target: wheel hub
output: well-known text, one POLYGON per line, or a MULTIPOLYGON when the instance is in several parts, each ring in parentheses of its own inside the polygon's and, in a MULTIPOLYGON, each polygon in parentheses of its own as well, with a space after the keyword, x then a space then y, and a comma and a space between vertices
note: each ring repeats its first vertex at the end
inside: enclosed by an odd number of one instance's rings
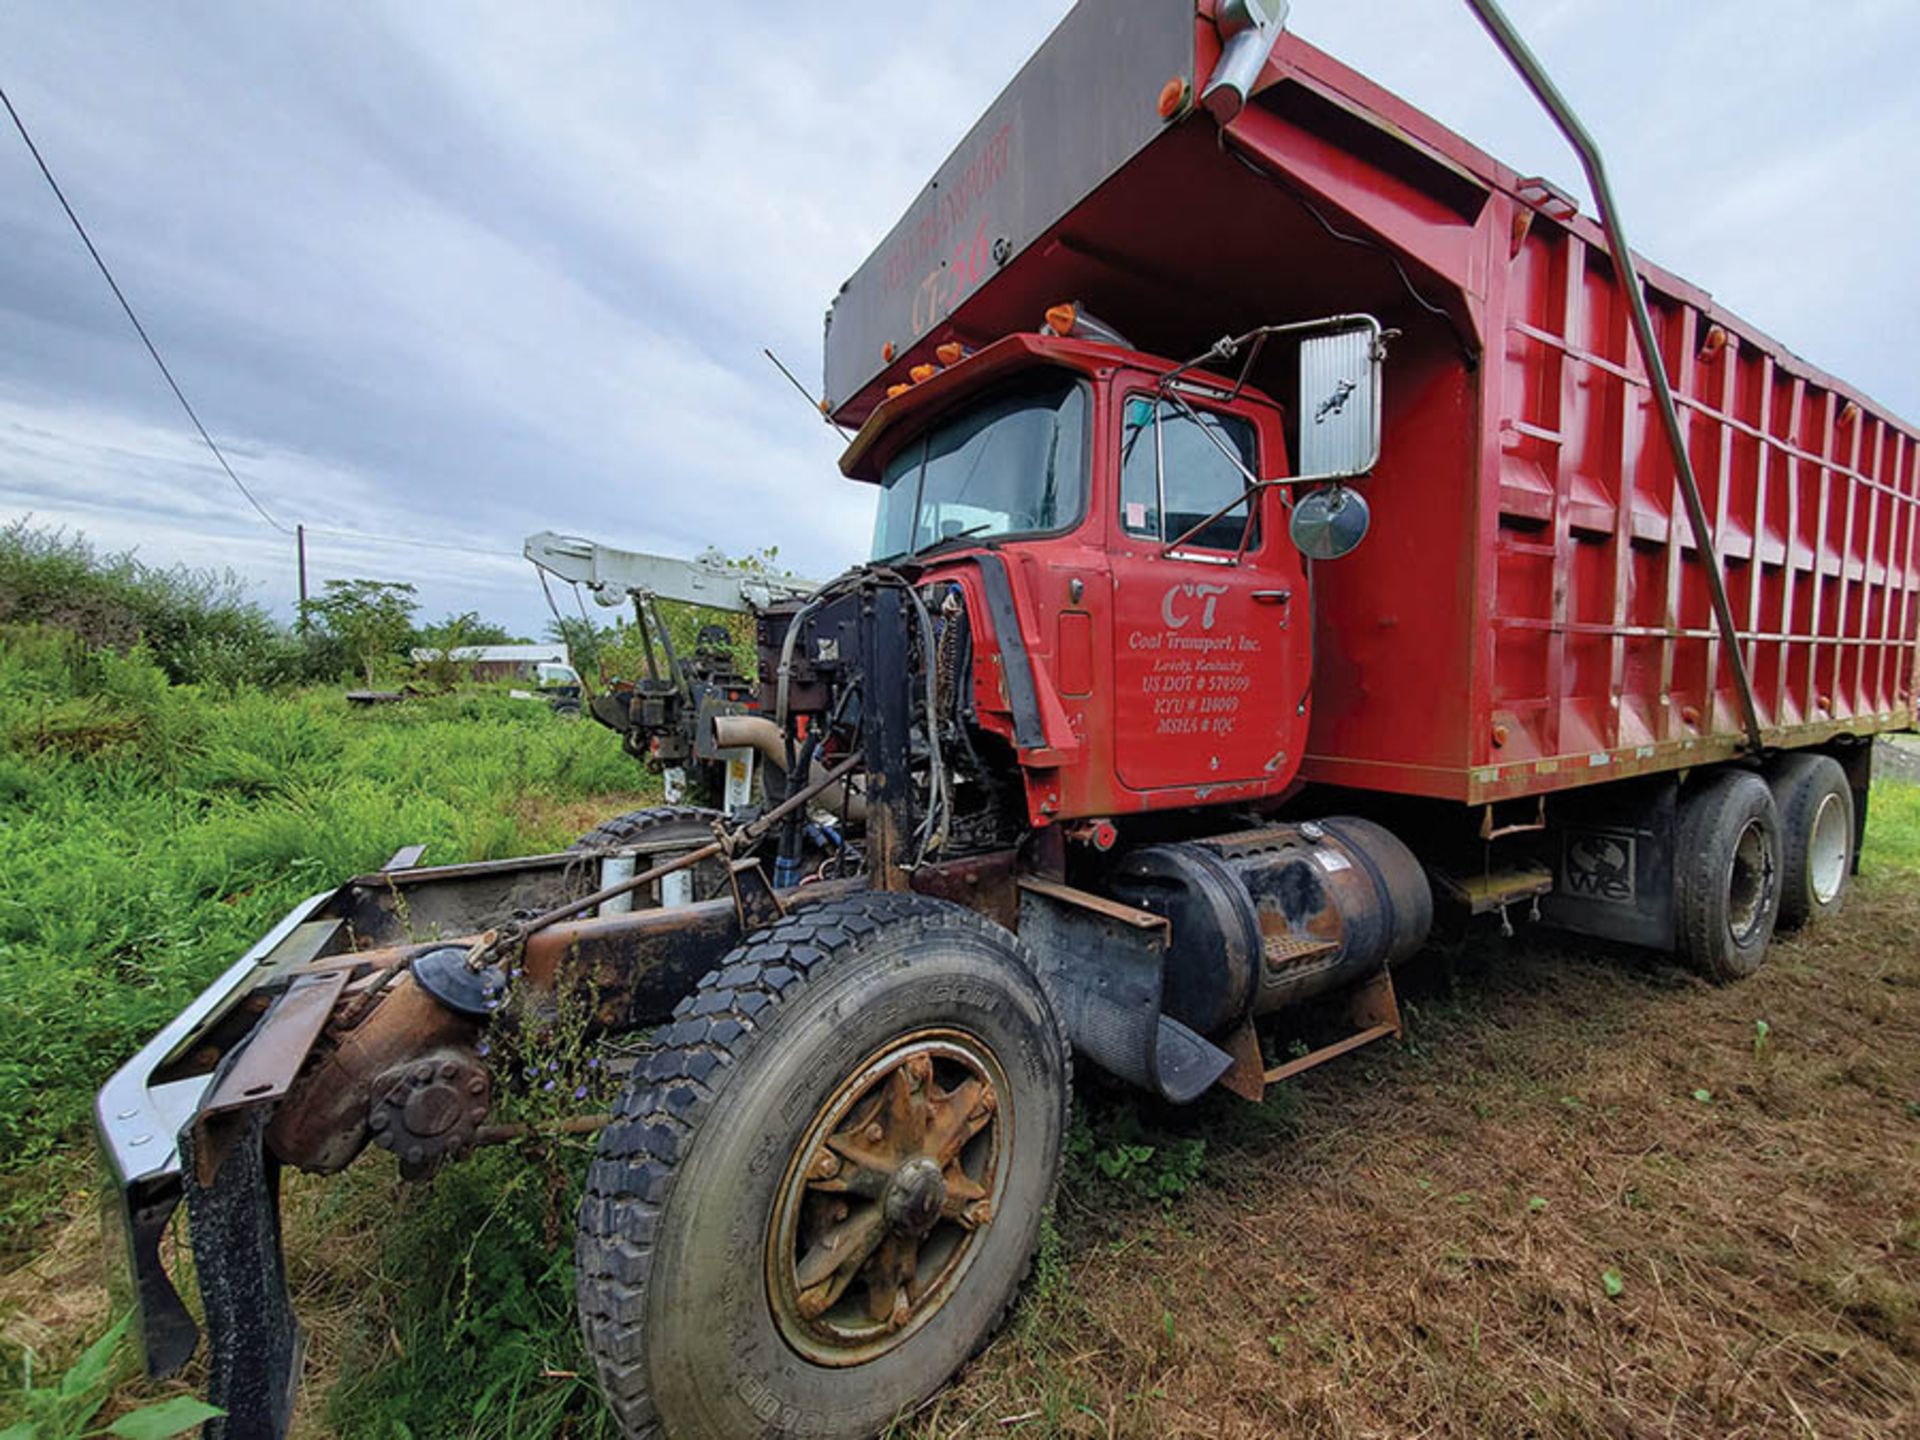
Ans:
POLYGON ((888 1183, 882 1202, 882 1207, 887 1220, 897 1234, 917 1238, 925 1236, 939 1220, 947 1201, 947 1187, 940 1167, 931 1157, 921 1156, 909 1161, 898 1169, 888 1183))
POLYGON ((1755 820, 1746 826, 1736 843, 1730 864, 1727 885, 1727 926, 1730 936, 1736 945, 1744 945, 1754 936, 1769 913, 1777 878, 1768 832, 1759 820, 1755 820))
POLYGON ((768 1292, 774 1319, 787 1343, 815 1363, 841 1366, 865 1363, 895 1347, 941 1308, 974 1258, 980 1233, 992 1222, 1008 1117, 1001 1112, 1006 1077, 993 1053, 971 1035, 943 1029, 894 1040, 855 1071, 818 1110, 794 1156, 771 1217, 768 1238, 768 1292))

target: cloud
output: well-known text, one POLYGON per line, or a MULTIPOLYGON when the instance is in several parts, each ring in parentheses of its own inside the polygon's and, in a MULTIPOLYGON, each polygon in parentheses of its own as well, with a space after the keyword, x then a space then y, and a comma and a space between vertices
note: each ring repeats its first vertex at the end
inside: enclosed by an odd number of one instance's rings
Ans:
MULTIPOLYGON (((471 548, 470 555, 315 537, 315 569, 416 580, 428 613, 479 607, 527 631, 544 623, 544 602, 529 569, 508 557, 525 534, 550 527, 671 554, 774 545, 802 573, 829 575, 864 552, 872 493, 837 476, 838 442, 759 354, 767 344, 813 384, 825 304, 897 218, 953 144, 1068 8, 1067 0, 980 0, 966 7, 904 7, 878 0, 808 6, 476 3, 306 9, 226 1, 185 8, 78 2, 9 11, 0 75, 206 421, 276 514, 328 528, 411 535, 471 548)), ((1915 219, 1917 102, 1899 68, 1920 37, 1920 13, 1898 0, 1756 15, 1748 4, 1513 0, 1513 12, 1607 144, 1639 246, 1815 360, 1911 414, 1920 398, 1902 343, 1920 288, 1888 237, 1915 219)), ((0 517, 30 510, 156 560, 235 565, 280 607, 291 598, 289 544, 252 518, 193 438, 18 144, 0 134, 0 517)), ((1565 147, 1457 2, 1295 0, 1301 31, 1523 170, 1573 176, 1565 147)))

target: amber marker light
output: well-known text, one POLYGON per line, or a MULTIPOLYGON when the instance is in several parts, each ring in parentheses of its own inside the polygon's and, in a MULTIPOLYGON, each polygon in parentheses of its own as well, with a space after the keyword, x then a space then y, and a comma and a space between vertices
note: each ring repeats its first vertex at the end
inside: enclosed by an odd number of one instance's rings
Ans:
POLYGON ((939 364, 945 368, 958 364, 965 356, 964 346, 957 342, 947 342, 937 347, 935 354, 939 364))
POLYGON ((1175 76, 1167 81, 1159 93, 1156 106, 1157 112, 1163 120, 1171 120, 1186 108, 1189 90, 1185 77, 1175 76))
POLYGON ((1076 323, 1077 315, 1075 306, 1070 303, 1062 303, 1049 308, 1045 315, 1047 327, 1057 336, 1064 338, 1070 335, 1076 323))

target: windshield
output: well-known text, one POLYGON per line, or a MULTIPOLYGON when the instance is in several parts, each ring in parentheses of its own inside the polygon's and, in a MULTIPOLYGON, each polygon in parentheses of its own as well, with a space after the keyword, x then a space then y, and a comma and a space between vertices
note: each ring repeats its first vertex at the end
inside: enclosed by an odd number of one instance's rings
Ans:
POLYGON ((944 540, 1055 531, 1074 524, 1084 515, 1088 482, 1086 386, 1074 378, 1056 372, 1029 378, 988 396, 963 415, 930 429, 894 457, 882 475, 872 554, 877 560, 916 553, 944 540))

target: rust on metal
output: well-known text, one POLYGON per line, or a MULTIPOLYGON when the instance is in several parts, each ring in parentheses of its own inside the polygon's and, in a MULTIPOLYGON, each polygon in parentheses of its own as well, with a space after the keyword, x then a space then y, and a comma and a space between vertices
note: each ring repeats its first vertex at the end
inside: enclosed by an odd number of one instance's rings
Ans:
POLYGON ((297 977, 253 1032, 241 1053, 201 1109, 203 1117, 276 1100, 291 1088, 350 976, 344 969, 297 977))
POLYGON ((1269 969, 1281 969, 1336 953, 1341 949, 1341 941, 1312 935, 1299 935, 1283 932, 1263 933, 1262 941, 1263 959, 1269 969))
POLYGON ((375 1142, 397 1155, 404 1179, 423 1179, 446 1161, 470 1154, 491 1101, 491 1077, 475 1050, 465 1046, 447 1046, 416 1056, 389 1068, 373 1081, 367 1124, 375 1142))
POLYGON ((728 877, 738 925, 743 935, 777 922, 786 912, 785 907, 773 887, 759 859, 754 857, 732 860, 728 866, 728 877))
POLYGON ((265 1134, 269 1148, 285 1162, 315 1173, 334 1173, 349 1164, 364 1147, 369 1134, 367 1123, 376 1079, 393 1067, 439 1048, 466 1045, 478 1036, 479 1024, 442 1006, 408 975, 402 975, 354 1029, 326 1035, 334 1044, 294 1082, 265 1134))
POLYGON ((1088 911, 1135 929, 1170 932, 1170 923, 1167 918, 1053 881, 1031 876, 1021 876, 1017 882, 1019 888, 1058 902, 1088 911))
POLYGON ((568 1136, 592 1134, 606 1127, 616 1118, 609 1112, 568 1117, 548 1122, 520 1122, 483 1126, 476 1133, 473 1144, 478 1147, 551 1136, 568 1136))
POLYGON ((1233 1063, 1217 1082, 1221 1087, 1242 1098, 1255 1103, 1263 1101, 1265 1097, 1266 1074, 1257 1032, 1249 1016, 1234 1026, 1222 1043, 1222 1047, 1232 1058, 1233 1063))
POLYGON ((912 873, 913 891, 962 905, 1009 930, 1018 929, 1018 897, 1015 882, 1017 851, 1007 850, 921 866, 912 873))
POLYGON ((899 1038, 855 1071, 817 1112, 791 1161, 769 1225, 767 1276, 774 1317, 788 1343, 814 1363, 834 1366, 864 1363, 888 1351, 937 1313, 974 1259, 978 1234, 992 1223, 1009 1117, 1002 1114, 1007 1081, 998 1061, 979 1039, 956 1030, 931 1030, 899 1038))
POLYGON ((1267 1084, 1275 1084, 1294 1077, 1323 1063, 1384 1038, 1402 1035, 1402 1024, 1390 970, 1383 967, 1377 974, 1355 988, 1349 1000, 1349 1015, 1356 1027, 1354 1034, 1267 1071, 1264 1078, 1267 1084))

